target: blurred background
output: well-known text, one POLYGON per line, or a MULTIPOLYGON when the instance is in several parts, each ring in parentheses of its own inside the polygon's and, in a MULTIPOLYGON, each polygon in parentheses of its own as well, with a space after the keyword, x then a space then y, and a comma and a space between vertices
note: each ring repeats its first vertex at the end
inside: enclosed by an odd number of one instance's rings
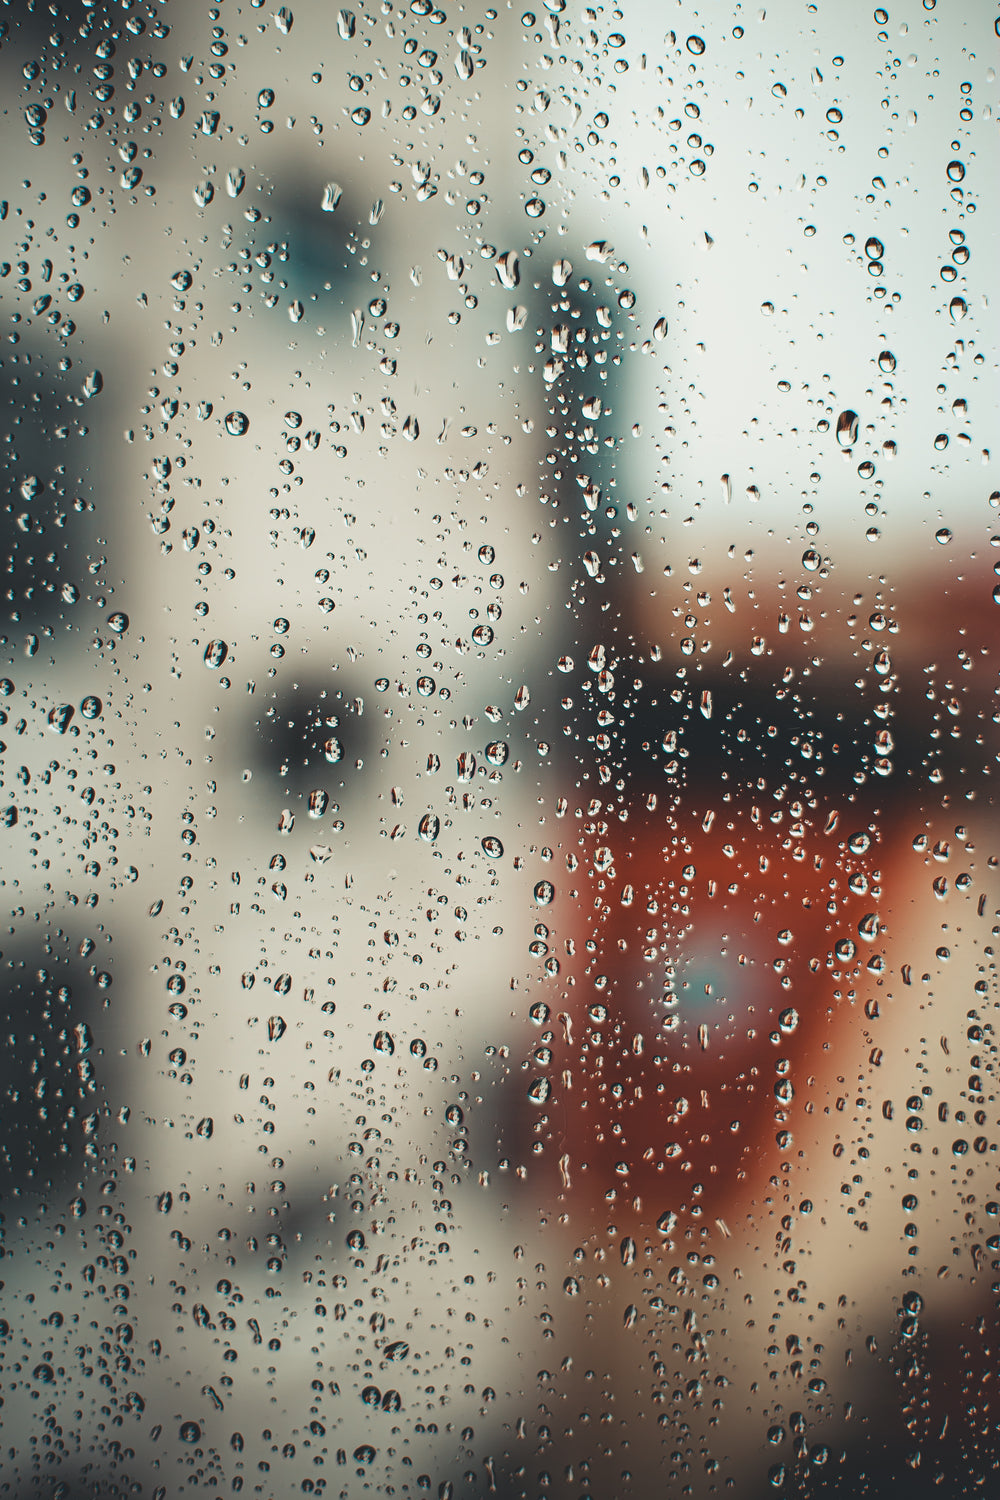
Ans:
POLYGON ((522 1496, 974 1494, 996 1466, 1000 1182, 996 1163, 997 625, 1000 594, 997 333, 988 269, 1000 250, 995 195, 998 22, 976 7, 679 6, 298 4, 23 2, 0 12, 6 175, 0 200, 5 583, 0 686, 4 831, 0 1495, 46 1497, 188 1494, 522 1496))

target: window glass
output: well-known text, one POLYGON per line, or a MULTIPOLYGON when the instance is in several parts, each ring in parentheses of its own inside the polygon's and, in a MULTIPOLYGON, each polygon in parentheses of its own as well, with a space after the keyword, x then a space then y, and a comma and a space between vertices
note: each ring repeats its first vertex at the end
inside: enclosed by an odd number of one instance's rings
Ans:
POLYGON ((692 6, 294 0, 30 0, 0 9, 5 174, 0 202, 4 483, 0 714, 2 794, 2 1493, 20 1497, 232 1495, 626 1496, 964 1494, 988 1487, 995 1463, 1000 1187, 996 1167, 997 711, 1000 491, 995 454, 996 22, 977 6, 692 6))

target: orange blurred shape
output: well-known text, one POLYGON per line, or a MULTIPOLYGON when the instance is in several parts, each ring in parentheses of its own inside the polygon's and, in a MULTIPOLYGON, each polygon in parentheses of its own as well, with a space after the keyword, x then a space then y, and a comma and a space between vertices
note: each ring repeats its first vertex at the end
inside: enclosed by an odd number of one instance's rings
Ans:
POLYGON ((794 1147, 789 1121, 803 1109, 795 1091, 815 1094, 816 1082, 837 1069, 838 1055, 850 1032, 864 1026, 884 965, 879 907, 883 882, 880 831, 867 810, 845 797, 839 809, 815 797, 786 805, 707 787, 689 787, 680 809, 669 815, 633 805, 624 824, 590 826, 581 841, 573 917, 558 932, 564 951, 562 998, 534 1055, 534 1151, 560 1170, 552 1185, 565 1209, 598 1210, 653 1223, 662 1212, 685 1210, 715 1216, 741 1212, 794 1147))

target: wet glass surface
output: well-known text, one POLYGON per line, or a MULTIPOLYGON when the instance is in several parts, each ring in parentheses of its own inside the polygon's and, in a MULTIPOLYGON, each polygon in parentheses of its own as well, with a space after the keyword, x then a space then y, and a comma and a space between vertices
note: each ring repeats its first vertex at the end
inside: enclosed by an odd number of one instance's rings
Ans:
POLYGON ((994 452, 997 34, 992 13, 918 0, 901 8, 461 5, 30 1, 0 10, 5 175, 0 203, 0 400, 4 479, 0 721, 3 826, 0 1494, 27 1497, 228 1495, 647 1496, 966 1495, 988 1490, 996 1460, 1000 1186, 996 1164, 997 710, 1000 489, 994 452))

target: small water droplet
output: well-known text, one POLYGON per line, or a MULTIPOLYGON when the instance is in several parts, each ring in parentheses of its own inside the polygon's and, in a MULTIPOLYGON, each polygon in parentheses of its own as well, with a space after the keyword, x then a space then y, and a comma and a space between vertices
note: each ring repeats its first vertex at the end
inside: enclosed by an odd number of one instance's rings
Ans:
POLYGON ((224 421, 225 428, 228 434, 235 437, 243 437, 249 429, 250 423, 248 416, 240 410, 233 410, 226 414, 224 421))

